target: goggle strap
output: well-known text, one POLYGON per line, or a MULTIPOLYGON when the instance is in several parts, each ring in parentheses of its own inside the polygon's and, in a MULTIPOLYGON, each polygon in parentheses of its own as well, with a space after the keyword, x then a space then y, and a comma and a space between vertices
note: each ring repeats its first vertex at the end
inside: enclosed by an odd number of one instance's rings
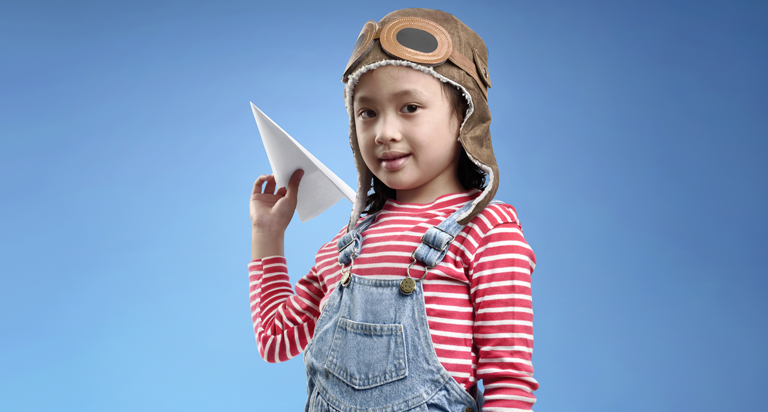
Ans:
POLYGON ((474 79, 478 86, 481 91, 487 100, 488 96, 486 87, 479 77, 479 74, 475 63, 471 61, 466 57, 455 49, 453 49, 451 55, 448 57, 450 61, 470 75, 474 79))

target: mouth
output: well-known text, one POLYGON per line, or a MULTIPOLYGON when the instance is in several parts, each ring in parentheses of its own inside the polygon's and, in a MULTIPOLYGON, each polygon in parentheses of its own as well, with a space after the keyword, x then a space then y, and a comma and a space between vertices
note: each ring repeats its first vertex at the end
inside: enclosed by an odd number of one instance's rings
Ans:
POLYGON ((384 169, 390 171, 394 171, 400 169, 406 162, 410 158, 411 154, 399 152, 384 152, 378 157, 384 169))

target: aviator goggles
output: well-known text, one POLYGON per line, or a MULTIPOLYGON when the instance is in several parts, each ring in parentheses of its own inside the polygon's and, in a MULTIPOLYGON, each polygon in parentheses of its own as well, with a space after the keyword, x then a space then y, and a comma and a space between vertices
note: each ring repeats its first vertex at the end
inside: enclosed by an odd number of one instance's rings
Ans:
POLYGON ((379 40, 383 50, 389 55, 416 63, 433 67, 438 66, 449 60, 472 77, 486 98, 487 94, 486 86, 490 88, 490 80, 487 67, 482 60, 478 62, 482 67, 478 68, 472 60, 453 48, 451 38, 447 30, 435 22, 421 18, 411 17, 402 17, 391 21, 381 28, 372 20, 366 22, 356 42, 351 56, 347 64, 342 80, 346 82, 352 68, 356 66, 371 49, 375 40, 379 40))

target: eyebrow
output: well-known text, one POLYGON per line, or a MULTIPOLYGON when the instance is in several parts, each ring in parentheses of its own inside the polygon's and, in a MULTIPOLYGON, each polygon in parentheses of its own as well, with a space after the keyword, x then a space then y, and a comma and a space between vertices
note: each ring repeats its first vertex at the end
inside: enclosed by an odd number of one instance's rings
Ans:
MULTIPOLYGON (((391 95, 392 98, 397 99, 401 99, 410 97, 418 99, 424 94, 416 89, 405 89, 395 93, 391 95)), ((355 95, 353 103, 357 103, 364 104, 370 103, 375 100, 365 95, 355 95)))

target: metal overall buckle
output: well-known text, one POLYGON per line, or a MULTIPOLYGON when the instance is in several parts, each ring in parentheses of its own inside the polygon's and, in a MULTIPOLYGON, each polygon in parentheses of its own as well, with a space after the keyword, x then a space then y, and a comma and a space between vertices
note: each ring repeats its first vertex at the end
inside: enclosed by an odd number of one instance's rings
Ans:
MULTIPOLYGON (((354 261, 354 258, 350 258, 350 262, 348 266, 346 266, 342 265, 341 270, 342 276, 340 282, 342 286, 347 287, 351 279, 351 269, 353 265, 354 261), (347 271, 346 272, 343 270, 347 269, 347 271)), ((355 250, 353 247, 353 251, 352 256, 354 256, 355 250)))
POLYGON ((410 276, 410 269, 417 261, 414 255, 415 251, 411 255, 413 260, 407 268, 406 273, 406 278, 401 281, 400 285, 400 289, 403 294, 408 295, 412 294, 416 287, 416 282, 421 281, 425 278, 428 272, 431 267, 425 265, 425 270, 424 275, 420 278, 416 280, 410 276))

